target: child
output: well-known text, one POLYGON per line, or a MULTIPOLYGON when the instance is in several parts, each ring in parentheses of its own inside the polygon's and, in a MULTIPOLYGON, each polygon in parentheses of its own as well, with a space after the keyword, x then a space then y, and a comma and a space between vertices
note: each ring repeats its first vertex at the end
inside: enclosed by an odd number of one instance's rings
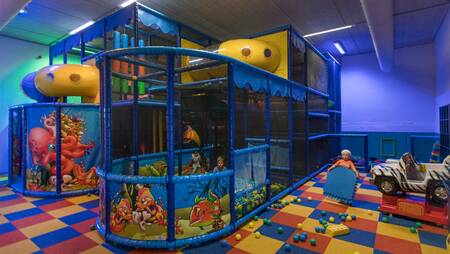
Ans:
POLYGON ((336 167, 344 167, 349 169, 353 171, 358 179, 359 175, 359 174, 352 160, 351 159, 351 153, 349 150, 345 149, 341 151, 342 159, 340 159, 333 165, 328 169, 328 172, 335 168, 336 167))

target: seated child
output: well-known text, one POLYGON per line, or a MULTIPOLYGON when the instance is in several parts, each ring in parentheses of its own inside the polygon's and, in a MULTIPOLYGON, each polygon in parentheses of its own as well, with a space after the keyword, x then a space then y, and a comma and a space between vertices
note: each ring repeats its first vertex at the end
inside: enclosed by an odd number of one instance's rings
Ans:
POLYGON ((342 159, 340 159, 333 165, 328 169, 328 172, 335 168, 336 167, 342 167, 347 168, 353 171, 358 179, 359 175, 359 174, 352 160, 351 159, 351 153, 349 150, 345 149, 341 151, 342 159))

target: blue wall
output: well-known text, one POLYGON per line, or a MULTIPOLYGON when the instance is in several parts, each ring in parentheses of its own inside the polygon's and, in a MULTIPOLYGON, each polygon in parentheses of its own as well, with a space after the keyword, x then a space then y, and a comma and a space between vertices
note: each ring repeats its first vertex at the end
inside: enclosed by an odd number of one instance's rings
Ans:
MULTIPOLYGON (((350 132, 353 133, 368 134, 369 150, 369 157, 375 157, 384 160, 390 158, 400 158, 403 153, 407 152, 411 152, 410 137, 413 136, 437 136, 437 134, 428 132, 417 133, 407 132, 350 132), (392 156, 382 155, 382 140, 384 140, 384 154, 395 154, 392 156), (393 142, 395 145, 395 150, 393 147, 393 142)), ((417 159, 422 162, 427 162, 430 157, 433 144, 437 139, 415 139, 414 148, 414 154, 417 159)), ((341 138, 341 149, 349 149, 352 151, 353 155, 362 156, 363 146, 362 139, 352 138, 341 138)))

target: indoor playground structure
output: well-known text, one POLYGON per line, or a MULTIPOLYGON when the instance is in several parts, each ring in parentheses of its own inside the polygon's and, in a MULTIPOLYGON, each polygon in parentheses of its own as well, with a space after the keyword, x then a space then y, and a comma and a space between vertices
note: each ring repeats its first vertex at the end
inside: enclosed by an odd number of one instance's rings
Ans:
MULTIPOLYGON (((343 138, 358 146, 353 157, 356 168, 364 171, 369 169, 368 134, 341 134, 340 65, 330 54, 322 54, 289 25, 238 39, 219 41, 140 4, 135 3, 95 22, 90 26, 50 46, 50 65, 26 76, 22 83, 23 92, 37 102, 11 107, 9 112, 10 154, 9 186, 26 195, 46 197, 84 194, 98 191, 100 207, 96 228, 106 241, 139 248, 174 249, 220 238, 234 232, 242 225, 318 174, 334 162, 331 158, 340 152, 343 138), (75 48, 80 50, 80 64, 67 64, 67 55, 75 48), (79 96, 82 103, 67 103, 67 96, 79 96), (55 63, 58 55, 63 55, 63 63, 55 63)), ((358 187, 359 176, 346 168, 338 167, 328 174, 329 180, 322 193, 346 204, 352 204, 358 187)), ((350 229, 343 225, 333 225, 328 229, 331 235, 348 234, 350 229)))
MULTIPOLYGON (((58 42, 50 48, 50 69, 67 66, 67 53, 74 47, 80 47, 81 62, 99 67, 99 93, 77 94, 86 97, 86 102, 97 102, 96 97, 100 93, 100 131, 101 156, 95 164, 99 180, 100 214, 96 227, 106 240, 130 246, 149 248, 173 248, 200 243, 234 232, 237 227, 319 172, 339 149, 339 140, 329 145, 336 150, 329 153, 327 136, 340 131, 339 65, 330 55, 324 56, 289 26, 283 27, 244 38, 220 42, 189 27, 174 21, 140 4, 133 4, 58 42), (63 65, 54 65, 54 57, 63 54, 63 65), (88 55, 95 48, 99 53, 88 55)), ((53 94, 37 85, 37 91, 49 96, 67 96, 51 89, 53 94)), ((65 74, 70 81, 81 79, 86 75, 65 74)), ((64 186, 64 166, 60 166, 59 181, 64 186)), ((79 140, 91 150, 91 140, 84 138, 79 140)), ((63 165, 63 157, 54 165, 63 165)), ((62 108, 66 104, 52 104, 62 108)), ((23 136, 16 138, 25 143, 23 136)), ((55 147, 63 146, 64 140, 55 147)), ((86 103, 76 106, 87 107, 86 103)))

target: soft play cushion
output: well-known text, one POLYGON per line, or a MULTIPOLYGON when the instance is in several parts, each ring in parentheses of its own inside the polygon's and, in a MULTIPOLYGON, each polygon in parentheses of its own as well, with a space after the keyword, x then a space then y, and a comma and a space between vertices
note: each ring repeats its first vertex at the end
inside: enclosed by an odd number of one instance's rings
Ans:
POLYGON ((354 172, 352 170, 342 167, 336 167, 328 173, 326 182, 323 188, 324 193, 326 196, 347 204, 352 204, 353 200, 356 190, 357 183, 357 179, 354 172))

